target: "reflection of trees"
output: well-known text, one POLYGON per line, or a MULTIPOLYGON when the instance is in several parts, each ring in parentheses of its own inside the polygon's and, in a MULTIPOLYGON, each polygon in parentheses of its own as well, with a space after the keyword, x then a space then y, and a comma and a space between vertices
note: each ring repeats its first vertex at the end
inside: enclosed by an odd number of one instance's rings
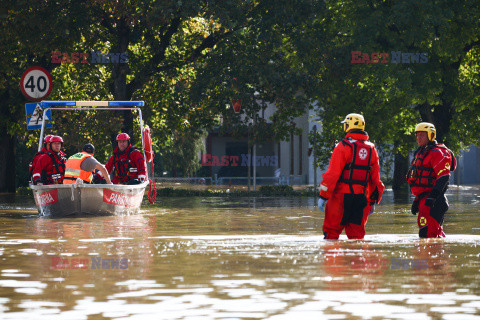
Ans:
POLYGON ((46 279, 47 283, 51 284, 53 279, 57 279, 50 288, 46 289, 50 297, 61 298, 69 308, 69 303, 74 305, 76 299, 72 298, 73 291, 77 291, 76 295, 94 296, 98 299, 105 299, 116 291, 116 282, 132 279, 141 279, 148 278, 153 264, 153 242, 149 238, 156 228, 155 218, 141 215, 128 216, 93 217, 70 219, 34 219, 34 229, 37 239, 45 239, 44 243, 36 243, 35 247, 44 254, 33 257, 33 265, 38 266, 30 270, 34 279, 46 279), (123 269, 119 268, 98 269, 92 267, 91 257, 99 257, 103 259, 128 259, 128 268, 123 269), (63 269, 55 268, 52 264, 55 258, 59 256, 71 260, 88 259, 90 262, 87 269, 77 268, 63 269))

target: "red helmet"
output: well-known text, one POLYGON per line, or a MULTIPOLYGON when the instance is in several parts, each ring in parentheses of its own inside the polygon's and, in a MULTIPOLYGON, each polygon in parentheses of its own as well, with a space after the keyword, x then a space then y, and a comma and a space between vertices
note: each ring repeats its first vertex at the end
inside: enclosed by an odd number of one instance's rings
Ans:
POLYGON ((50 139, 50 143, 57 142, 61 142, 63 144, 64 141, 63 141, 62 137, 58 136, 52 136, 50 139))
POLYGON ((52 135, 47 135, 46 137, 45 135, 44 142, 45 143, 50 143, 50 139, 54 136, 52 135))
POLYGON ((121 133, 117 135, 116 140, 117 141, 126 141, 124 140, 130 141, 130 138, 128 134, 126 133, 121 133))

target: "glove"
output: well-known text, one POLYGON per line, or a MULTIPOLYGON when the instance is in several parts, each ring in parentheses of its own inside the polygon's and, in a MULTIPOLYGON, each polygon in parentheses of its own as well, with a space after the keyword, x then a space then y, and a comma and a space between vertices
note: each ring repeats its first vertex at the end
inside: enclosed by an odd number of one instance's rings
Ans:
POLYGON ((419 212, 419 199, 420 198, 416 197, 412 204, 411 208, 411 212, 414 216, 415 215, 419 212))
POLYGON ((326 206, 327 199, 325 199, 321 197, 320 197, 318 201, 318 207, 322 213, 323 211, 324 213, 325 204, 326 206))
POLYGON ((430 192, 430 193, 425 200, 425 205, 431 208, 433 207, 439 194, 438 190, 434 189, 430 192))
POLYGON ((41 179, 35 179, 34 181, 34 185, 43 185, 43 182, 42 184, 41 179))
POLYGON ((370 210, 369 214, 370 216, 373 212, 374 214, 375 208, 375 204, 372 204, 371 206, 371 210, 370 210))
POLYGON ((376 187, 374 191, 372 193, 370 197, 370 201, 374 203, 378 203, 379 195, 378 187, 376 187))
POLYGON ((431 197, 429 197, 425 199, 425 206, 427 206, 431 208, 434 206, 436 199, 431 197))

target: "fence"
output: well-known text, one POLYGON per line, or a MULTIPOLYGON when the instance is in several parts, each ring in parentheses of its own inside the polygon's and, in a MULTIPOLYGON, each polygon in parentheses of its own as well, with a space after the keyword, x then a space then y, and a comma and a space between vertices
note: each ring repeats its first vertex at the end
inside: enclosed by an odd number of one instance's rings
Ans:
MULTIPOLYGON (((240 186, 244 186, 248 185, 248 177, 219 177, 215 176, 213 177, 193 177, 189 178, 169 177, 163 177, 155 178, 156 184, 162 187, 195 188, 206 186, 233 186, 231 185, 240 186)), ((281 176, 279 177, 256 177, 256 185, 303 185, 303 176, 281 176)), ((253 185, 253 177, 250 177, 250 185, 253 185)))
POLYGON ((155 179, 155 183, 167 187, 171 186, 186 185, 213 185, 212 181, 213 181, 211 177, 190 177, 186 178, 178 177, 156 177, 155 179))

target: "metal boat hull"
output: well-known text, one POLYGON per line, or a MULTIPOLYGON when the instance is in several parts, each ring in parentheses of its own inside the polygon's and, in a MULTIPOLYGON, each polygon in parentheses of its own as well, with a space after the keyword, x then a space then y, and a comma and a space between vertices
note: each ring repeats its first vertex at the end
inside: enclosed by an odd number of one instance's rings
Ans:
POLYGON ((121 215, 134 214, 138 213, 142 202, 147 182, 137 185, 109 185, 101 184, 97 185, 81 184, 59 185, 48 185, 44 186, 30 185, 30 187, 33 191, 35 201, 39 212, 41 216, 61 217, 80 214, 105 215, 121 215))

